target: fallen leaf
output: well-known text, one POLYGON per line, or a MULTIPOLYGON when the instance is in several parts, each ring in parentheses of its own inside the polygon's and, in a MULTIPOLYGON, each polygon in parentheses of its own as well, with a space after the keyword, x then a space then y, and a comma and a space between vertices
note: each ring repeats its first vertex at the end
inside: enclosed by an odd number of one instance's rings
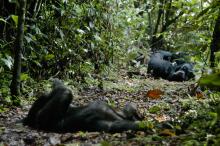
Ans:
POLYGON ((196 92, 196 95, 197 99, 203 99, 204 97, 203 93, 201 92, 196 92))
POLYGON ((159 133, 161 134, 159 135, 164 136, 168 136, 172 137, 176 136, 175 132, 169 129, 165 129, 159 133))
POLYGON ((161 96, 165 93, 159 89, 152 89, 154 90, 150 90, 148 91, 146 96, 152 99, 157 99, 161 98, 161 96))
POLYGON ((166 115, 159 115, 154 118, 159 122, 161 122, 165 121, 170 120, 170 117, 166 115))

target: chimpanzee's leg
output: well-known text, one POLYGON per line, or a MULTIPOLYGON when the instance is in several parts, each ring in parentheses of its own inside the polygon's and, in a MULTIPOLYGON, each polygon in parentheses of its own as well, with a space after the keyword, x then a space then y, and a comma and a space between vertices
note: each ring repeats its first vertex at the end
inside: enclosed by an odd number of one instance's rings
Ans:
POLYGON ((144 130, 139 127, 138 122, 124 120, 110 121, 109 121, 102 120, 98 121, 90 127, 92 127, 94 128, 89 130, 92 131, 99 131, 114 132, 112 133, 116 132, 119 132, 131 130, 133 131, 144 130))
POLYGON ((138 125, 134 121, 140 118, 138 117, 135 105, 127 104, 124 109, 124 110, 120 112, 121 113, 117 112, 112 108, 104 102, 98 101, 96 101, 84 107, 70 107, 67 112, 61 123, 60 121, 62 132, 69 132, 81 130, 84 131, 101 131, 118 132, 128 130, 138 130, 138 125))
POLYGON ((95 101, 91 103, 86 107, 88 108, 84 109, 84 112, 87 113, 90 111, 92 111, 92 114, 98 115, 96 117, 100 118, 98 119, 103 119, 109 121, 119 120, 123 120, 125 118, 114 109, 106 103, 102 101, 95 101))
POLYGON ((108 132, 120 132, 130 130, 135 131, 142 130, 144 129, 140 128, 138 122, 130 121, 123 120, 120 120, 112 122, 112 124, 111 124, 108 132))
POLYGON ((89 131, 98 131, 113 132, 113 133, 116 132, 121 132, 129 130, 137 131, 140 130, 139 126, 137 125, 139 124, 133 121, 119 120, 115 121, 99 120, 98 121, 94 121, 94 122, 91 121, 89 125, 83 125, 85 126, 84 130, 89 131))
POLYGON ((30 109, 27 116, 23 121, 24 125, 27 125, 31 127, 36 127, 37 123, 36 125, 36 116, 39 110, 43 108, 44 106, 49 100, 50 99, 48 94, 44 94, 38 98, 34 103, 30 109))

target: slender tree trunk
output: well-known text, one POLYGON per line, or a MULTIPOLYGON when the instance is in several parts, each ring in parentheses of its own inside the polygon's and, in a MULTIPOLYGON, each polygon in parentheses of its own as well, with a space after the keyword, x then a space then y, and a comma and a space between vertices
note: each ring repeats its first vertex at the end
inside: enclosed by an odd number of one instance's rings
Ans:
POLYGON ((212 39, 213 37, 210 48, 211 49, 210 56, 210 63, 211 63, 210 65, 211 67, 215 67, 215 55, 214 53, 218 51, 220 51, 220 8, 219 10, 218 17, 216 21, 213 33, 213 35, 212 39))
POLYGON ((177 15, 174 13, 171 12, 176 10, 172 10, 172 5, 173 1, 171 0, 160 0, 159 8, 156 22, 152 37, 151 36, 151 40, 150 45, 153 51, 155 51, 159 49, 165 49, 164 35, 162 34, 163 32, 167 31, 168 27, 172 24, 176 22, 179 17, 180 17, 185 13, 182 11, 177 15), (158 33, 161 33, 158 37, 157 35, 158 33))
POLYGON ((163 40, 161 38, 163 37, 157 37, 157 33, 161 31, 160 28, 160 27, 162 24, 162 18, 161 20, 163 13, 164 15, 164 0, 158 0, 160 1, 158 13, 156 22, 155 26, 151 40, 151 41, 150 45, 153 51, 155 51, 159 49, 163 49, 163 40))
POLYGON ((20 95, 20 82, 21 66, 21 62, 22 50, 24 45, 23 41, 24 35, 24 23, 25 19, 26 5, 26 0, 19 0, 19 15, 18 20, 17 35, 15 43, 14 52, 15 52, 14 57, 13 75, 13 76, 10 88, 11 90, 12 100, 17 98, 15 97, 19 95, 20 95))

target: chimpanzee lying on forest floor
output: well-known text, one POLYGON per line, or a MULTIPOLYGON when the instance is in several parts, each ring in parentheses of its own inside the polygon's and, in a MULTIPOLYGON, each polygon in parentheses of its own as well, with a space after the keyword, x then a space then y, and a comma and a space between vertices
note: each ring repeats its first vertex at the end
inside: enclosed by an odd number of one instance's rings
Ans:
POLYGON ((194 78, 193 70, 193 66, 192 63, 189 63, 183 60, 180 55, 174 54, 170 53, 172 52, 164 51, 158 51, 152 55, 148 64, 148 73, 150 73, 155 77, 161 77, 170 81, 186 81, 192 78, 194 78))
POLYGON ((24 125, 27 125, 34 128, 48 131, 61 132, 86 131, 98 131, 115 132, 119 132, 128 130, 132 130, 136 131, 141 130, 146 130, 146 128, 140 128, 138 120, 142 120, 138 114, 134 105, 130 104, 126 105, 122 111, 117 111, 115 110, 107 104, 101 101, 96 101, 89 104, 85 106, 79 107, 75 107, 71 106, 71 102, 73 97, 71 90, 66 87, 61 81, 57 79, 53 79, 53 88, 51 92, 40 97, 35 102, 32 106, 27 116, 23 121, 24 125))

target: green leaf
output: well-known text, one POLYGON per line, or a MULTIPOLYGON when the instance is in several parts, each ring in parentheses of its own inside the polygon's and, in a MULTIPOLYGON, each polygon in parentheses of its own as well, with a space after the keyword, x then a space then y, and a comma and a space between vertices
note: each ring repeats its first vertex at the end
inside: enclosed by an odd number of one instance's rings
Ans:
POLYGON ((33 61, 37 66, 42 67, 42 65, 38 62, 40 61, 35 60, 33 61))
POLYGON ((150 113, 156 113, 160 112, 161 108, 159 106, 155 105, 156 106, 152 106, 149 110, 150 113))
POLYGON ((25 73, 21 73, 21 79, 20 77, 21 81, 26 81, 29 77, 29 75, 25 73))
POLYGON ((77 31, 81 34, 85 34, 85 31, 81 29, 77 29, 77 31))
POLYGON ((216 123, 218 119, 219 115, 219 113, 211 112, 209 114, 212 118, 212 120, 210 124, 210 126, 214 126, 216 123))
POLYGON ((137 123, 139 124, 138 125, 139 127, 145 129, 143 128, 152 129, 154 128, 154 124, 150 121, 141 121, 137 123))
POLYGON ((16 3, 18 1, 16 0, 9 0, 9 3, 16 3))
POLYGON ((61 38, 63 41, 64 35, 63 31, 56 26, 55 25, 55 30, 59 32, 61 38))
POLYGON ((113 146, 108 142, 106 141, 102 141, 101 144, 101 146, 113 146))
POLYGON ((54 55, 53 54, 49 54, 44 57, 45 60, 49 60, 54 59, 54 55))
POLYGON ((8 68, 11 69, 13 64, 13 60, 12 57, 7 55, 6 58, 3 58, 1 59, 8 68))
POLYGON ((0 21, 2 21, 6 23, 8 22, 6 21, 2 18, 0 18, 0 21))
POLYGON ((206 87, 212 89, 219 89, 220 87, 220 72, 218 73, 216 73, 205 76, 200 78, 199 83, 200 86, 206 87))
POLYGON ((102 40, 96 33, 94 36, 95 40, 100 41, 102 40))
POLYGON ((33 41, 31 37, 25 36, 23 37, 26 39, 27 43, 31 43, 29 42, 33 41))
POLYGON ((18 16, 16 15, 11 15, 12 20, 15 22, 16 28, 18 25, 18 16))

